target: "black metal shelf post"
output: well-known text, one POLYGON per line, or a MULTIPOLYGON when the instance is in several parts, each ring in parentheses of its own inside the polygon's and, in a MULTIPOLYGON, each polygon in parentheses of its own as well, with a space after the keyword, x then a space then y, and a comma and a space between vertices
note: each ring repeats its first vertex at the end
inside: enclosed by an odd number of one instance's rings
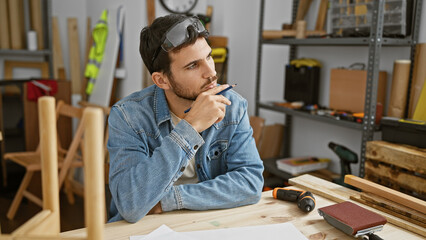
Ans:
MULTIPOLYGON (((290 146, 291 126, 292 116, 302 117, 317 121, 325 122, 334 125, 357 129, 362 131, 359 177, 363 177, 365 173, 364 165, 366 157, 365 155, 367 142, 373 140, 373 134, 380 128, 375 123, 377 96, 378 80, 381 50, 382 46, 407 46, 411 47, 410 57, 412 62, 410 72, 409 84, 411 84, 413 66, 415 54, 415 50, 418 39, 422 5, 422 0, 415 0, 412 22, 411 36, 403 38, 383 38, 384 14, 384 10, 385 0, 374 1, 372 19, 370 30, 370 37, 352 38, 325 38, 299 39, 289 38, 266 40, 262 38, 264 16, 265 0, 261 0, 258 50, 256 84, 256 93, 255 97, 256 103, 256 109, 255 113, 258 117, 260 108, 283 113, 286 115, 286 130, 284 152, 286 157, 290 155, 290 146), (262 49, 263 44, 290 45, 290 61, 296 57, 296 46, 368 46, 368 59, 367 78, 363 124, 341 121, 321 116, 313 115, 305 112, 297 111, 277 106, 270 102, 261 101, 260 97, 262 49)), ((293 22, 297 12, 298 0, 294 0, 293 5, 292 14, 293 22)))

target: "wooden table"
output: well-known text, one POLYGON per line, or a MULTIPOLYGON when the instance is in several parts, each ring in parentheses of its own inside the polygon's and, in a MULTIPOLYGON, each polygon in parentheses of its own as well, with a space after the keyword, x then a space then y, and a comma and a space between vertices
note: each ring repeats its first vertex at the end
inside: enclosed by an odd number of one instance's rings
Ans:
MULTIPOLYGON (((138 222, 133 224, 121 221, 105 225, 105 239, 127 240, 129 236, 147 234, 164 224, 176 231, 182 232, 186 231, 205 230, 246 226, 254 226, 290 222, 304 235, 309 239, 354 239, 330 225, 318 214, 317 208, 337 203, 315 194, 316 202, 316 209, 310 213, 306 214, 299 209, 295 203, 273 199, 271 190, 263 193, 260 202, 256 204, 232 209, 203 211, 193 211, 185 210, 153 215, 148 215, 138 222)), ((387 223, 381 231, 376 234, 386 240, 393 239, 424 239, 421 236, 391 224, 387 223)), ((85 237, 85 228, 71 231, 62 233, 61 236, 66 237, 85 237)))

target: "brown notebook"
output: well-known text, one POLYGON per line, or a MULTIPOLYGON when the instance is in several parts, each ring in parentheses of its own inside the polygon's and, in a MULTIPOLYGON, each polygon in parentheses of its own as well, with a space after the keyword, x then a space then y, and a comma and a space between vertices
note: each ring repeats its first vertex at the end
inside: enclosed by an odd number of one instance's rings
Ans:
POLYGON ((318 209, 319 214, 330 224, 349 235, 356 236, 364 235, 370 233, 381 230, 383 226, 387 221, 384 217, 378 214, 361 207, 351 202, 344 202, 321 208, 318 209))

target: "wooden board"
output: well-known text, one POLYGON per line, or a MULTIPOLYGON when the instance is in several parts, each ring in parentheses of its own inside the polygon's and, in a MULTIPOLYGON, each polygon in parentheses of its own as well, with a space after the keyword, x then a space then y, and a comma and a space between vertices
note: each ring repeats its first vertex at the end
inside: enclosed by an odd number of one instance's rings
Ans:
MULTIPOLYGON (((307 174, 293 178, 289 179, 289 183, 293 185, 304 189, 310 191, 315 194, 325 197, 337 202, 349 201, 351 196, 354 197, 358 197, 360 193, 356 191, 333 183, 328 181, 323 180, 307 174)), ((369 210, 377 213, 385 217, 389 223, 390 223, 405 229, 421 235, 421 236, 426 237, 426 229, 422 227, 378 210, 363 204, 357 204, 369 210)))
POLYGON ((417 103, 413 117, 414 120, 425 121, 426 123, 426 81, 425 81, 421 92, 417 103))
POLYGON ((52 17, 52 32, 53 62, 53 74, 55 79, 66 79, 64 75, 65 75, 65 70, 63 58, 63 54, 62 50, 60 34, 59 29, 59 24, 58 19, 55 15, 55 17, 52 17))
POLYGON ((79 40, 78 29, 78 25, 77 18, 67 18, 68 34, 69 53, 70 63, 70 68, 72 87, 72 94, 80 94, 81 88, 81 77, 80 54, 79 40))
POLYGON ((10 47, 10 40, 9 21, 9 14, 7 0, 0 0, 0 45, 0 49, 9 49, 10 47))
POLYGON ((324 30, 324 26, 326 18, 328 5, 328 0, 321 0, 321 2, 318 10, 316 23, 315 28, 315 30, 319 31, 323 31, 324 30))
POLYGON ((273 124, 275 125, 270 125, 264 126, 264 128, 261 143, 260 141, 259 153, 261 158, 264 159, 279 157, 281 156, 282 144, 284 132, 284 125, 280 124, 273 124))
POLYGON ((42 4, 41 0, 30 0, 31 18, 31 29, 37 33, 37 47, 39 50, 44 49, 44 36, 43 32, 42 13, 42 4))
POLYGON ((311 4, 312 0, 299 0, 299 4, 298 5, 296 17, 293 23, 293 25, 292 29, 296 30, 296 23, 301 20, 305 20, 304 19, 308 11, 311 4))
POLYGON ((11 48, 14 49, 22 49, 24 48, 24 44, 23 25, 23 15, 19 14, 21 13, 20 7, 22 6, 22 0, 8 0, 9 14, 10 32, 10 36, 11 48))
MULTIPOLYGON (((276 39, 280 39, 286 37, 296 37, 296 30, 264 30, 262 34, 262 38, 265 39, 269 40, 276 39)), ((306 31, 306 35, 307 37, 314 36, 321 36, 326 34, 326 32, 322 30, 319 31, 315 30, 308 31, 310 30, 306 31)))
POLYGON ((426 174, 426 149, 421 149, 404 145, 391 143, 383 141, 367 141, 366 157, 369 159, 375 160, 400 167, 408 170, 416 172, 422 174, 426 174))
POLYGON ((414 172, 407 172, 400 168, 393 168, 388 165, 367 159, 365 163, 365 167, 366 179, 375 182, 377 182, 373 180, 377 177, 381 179, 385 179, 390 185, 386 184, 387 187, 400 191, 404 189, 415 192, 426 198, 426 179, 422 177, 414 175, 414 172))
POLYGON ((423 222, 418 221, 404 215, 400 213, 396 212, 393 211, 381 206, 374 202, 371 202, 365 199, 358 197, 353 197, 353 195, 350 199, 360 203, 364 204, 373 208, 389 214, 393 216, 397 217, 404 220, 417 225, 424 228, 426 227, 426 224, 423 222))
POLYGON ((391 200, 408 207, 421 212, 421 213, 426 214, 426 202, 408 195, 402 193, 361 178, 351 175, 345 175, 345 183, 361 189, 366 192, 371 192, 376 194, 387 199, 391 199, 391 200))
POLYGON ((377 205, 398 213, 399 213, 409 218, 423 223, 426 224, 426 214, 423 214, 410 208, 406 207, 387 199, 381 197, 375 194, 369 193, 361 193, 360 195, 361 199, 377 204, 377 205))

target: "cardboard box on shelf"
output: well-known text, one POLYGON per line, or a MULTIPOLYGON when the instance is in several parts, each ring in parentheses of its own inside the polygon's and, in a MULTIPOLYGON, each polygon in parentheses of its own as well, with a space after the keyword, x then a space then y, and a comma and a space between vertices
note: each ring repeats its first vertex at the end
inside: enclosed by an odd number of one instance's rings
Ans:
MULTIPOLYGON (((366 89, 367 71, 365 70, 336 69, 331 69, 330 80, 330 90, 329 107, 333 109, 346 111, 357 112, 364 112, 364 108, 365 100, 366 89)), ((386 97, 386 85, 387 75, 385 71, 380 71, 379 76, 377 96, 377 101, 384 105, 386 97)))

